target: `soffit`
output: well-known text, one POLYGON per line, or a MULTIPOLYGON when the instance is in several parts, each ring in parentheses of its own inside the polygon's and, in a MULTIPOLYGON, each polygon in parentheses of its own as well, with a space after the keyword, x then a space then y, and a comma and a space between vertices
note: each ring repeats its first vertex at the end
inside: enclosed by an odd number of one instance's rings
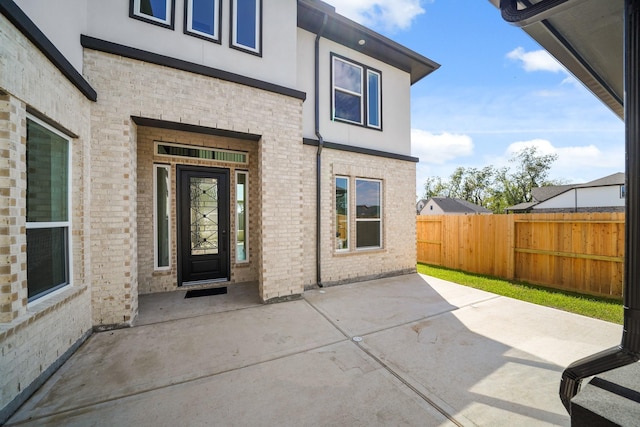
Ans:
POLYGON ((336 13, 333 7, 323 2, 315 0, 298 0, 298 27, 316 34, 320 31, 325 14, 329 18, 321 36, 402 70, 410 74, 412 85, 437 69, 440 65, 424 56, 393 41, 355 22, 336 13), (359 40, 365 40, 364 46, 359 44, 359 40))
MULTIPOLYGON (((522 27, 526 32, 562 64, 580 81, 616 114, 622 119, 624 115, 623 103, 624 97, 624 61, 623 20, 624 0, 573 0, 573 5, 544 20, 522 27)), ((519 7, 524 7, 522 3, 533 5, 543 0, 519 2, 519 7)), ((500 0, 490 0, 498 9, 500 0)))

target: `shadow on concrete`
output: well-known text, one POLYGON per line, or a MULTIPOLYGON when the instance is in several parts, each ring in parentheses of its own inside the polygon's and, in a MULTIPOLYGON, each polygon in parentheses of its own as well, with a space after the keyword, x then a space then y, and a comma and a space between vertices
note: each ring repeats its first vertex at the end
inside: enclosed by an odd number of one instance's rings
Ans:
POLYGON ((416 274, 308 291, 304 300, 264 306, 255 301, 250 291, 236 300, 213 297, 167 300, 159 296, 142 297, 140 321, 135 328, 94 334, 10 420, 8 424, 41 425, 189 425, 208 424, 231 425, 531 425, 569 425, 569 419, 556 395, 562 365, 610 344, 621 333, 618 326, 517 301, 416 274), (358 344, 350 338, 355 336, 363 338, 358 344))
POLYGON ((214 295, 185 299, 185 295, 188 289, 170 292, 147 294, 139 296, 139 313, 134 322, 134 326, 139 326, 199 316, 209 314, 235 310, 262 305, 259 295, 257 282, 242 283, 227 286, 227 294, 214 295))

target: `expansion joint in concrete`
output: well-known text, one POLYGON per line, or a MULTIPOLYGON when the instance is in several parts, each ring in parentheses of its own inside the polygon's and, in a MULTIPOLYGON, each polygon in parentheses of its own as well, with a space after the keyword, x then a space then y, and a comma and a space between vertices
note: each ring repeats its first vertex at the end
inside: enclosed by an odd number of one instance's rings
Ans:
MULTIPOLYGON (((464 424, 455 419, 451 413, 425 394, 419 390, 401 375, 379 358, 363 345, 361 337, 356 337, 359 339, 355 339, 350 335, 323 312, 313 305, 309 301, 305 300, 310 307, 311 307, 323 317, 334 327, 354 344, 358 348, 378 364, 386 371, 415 393, 420 398, 454 424, 460 427, 464 427, 464 424)), ((380 331, 396 328, 399 326, 416 322, 414 319, 413 321, 402 324, 380 329, 380 331)), ((454 310, 447 310, 425 318, 420 320, 437 316, 442 314, 460 309, 460 306, 454 310)), ((482 302, 496 298, 492 297, 478 302, 482 302)), ((379 331, 367 332, 368 335, 379 331)))

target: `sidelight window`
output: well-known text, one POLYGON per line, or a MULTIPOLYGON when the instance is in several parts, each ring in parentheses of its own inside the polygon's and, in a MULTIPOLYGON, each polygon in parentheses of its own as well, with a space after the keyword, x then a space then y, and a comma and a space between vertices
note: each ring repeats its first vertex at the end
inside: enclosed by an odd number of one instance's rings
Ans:
POLYGON ((154 266, 156 270, 164 270, 170 268, 170 185, 169 174, 170 168, 168 165, 154 165, 154 243, 154 266))
POLYGON ((237 216, 236 221, 236 262, 248 262, 249 258, 248 245, 248 172, 242 171, 236 171, 236 212, 237 216))

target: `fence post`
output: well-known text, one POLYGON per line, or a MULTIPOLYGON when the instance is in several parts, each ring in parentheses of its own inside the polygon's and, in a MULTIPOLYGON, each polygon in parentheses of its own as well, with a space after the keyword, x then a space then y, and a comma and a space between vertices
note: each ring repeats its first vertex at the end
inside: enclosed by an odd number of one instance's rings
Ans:
POLYGON ((506 252, 508 257, 507 262, 507 279, 512 280, 516 277, 515 268, 515 258, 516 256, 515 249, 516 229, 515 231, 516 223, 515 221, 516 217, 515 213, 507 216, 507 221, 506 225, 507 227, 506 240, 505 244, 507 245, 506 252))

